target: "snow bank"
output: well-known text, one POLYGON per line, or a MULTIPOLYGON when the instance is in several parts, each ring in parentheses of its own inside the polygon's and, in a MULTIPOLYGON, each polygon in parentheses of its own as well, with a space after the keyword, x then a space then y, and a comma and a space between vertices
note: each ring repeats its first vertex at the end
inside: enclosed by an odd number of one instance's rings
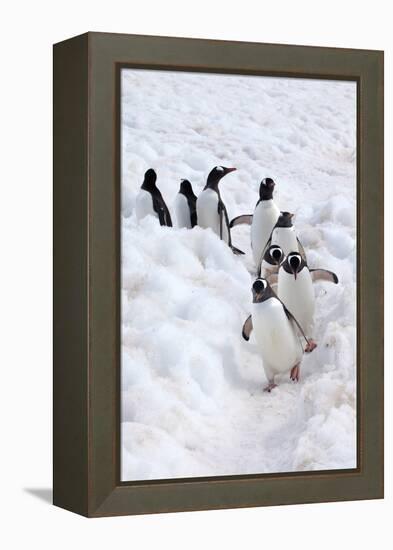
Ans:
POLYGON ((356 467, 355 284, 356 280, 355 183, 355 120, 356 94, 355 83, 124 70, 122 80, 122 421, 122 480, 131 480, 347 468, 356 467), (209 171, 215 164, 236 166, 239 170, 223 179, 221 191, 231 217, 254 210, 260 180, 268 175, 278 182, 278 206, 296 213, 295 223, 307 251, 310 266, 333 269, 341 279, 338 285, 317 284, 316 333, 318 348, 303 360, 300 383, 294 384, 284 375, 278 388, 268 395, 261 392, 266 379, 253 337, 247 344, 241 337, 241 327, 250 310, 254 268, 249 245, 249 228, 241 225, 233 230, 233 243, 247 252, 246 257, 236 257, 210 230, 161 228, 155 219, 147 217, 138 225, 133 213, 135 197, 146 169, 152 167, 158 172, 158 185, 171 209, 181 178, 189 178, 198 195, 209 171))

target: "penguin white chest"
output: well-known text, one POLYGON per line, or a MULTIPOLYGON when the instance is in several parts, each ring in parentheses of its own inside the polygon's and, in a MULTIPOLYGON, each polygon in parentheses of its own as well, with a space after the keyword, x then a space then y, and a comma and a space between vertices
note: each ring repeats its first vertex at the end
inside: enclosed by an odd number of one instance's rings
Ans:
MULTIPOLYGON (((206 189, 202 191, 197 200, 197 213, 198 225, 204 228, 211 228, 220 238, 220 216, 218 210, 219 197, 215 190, 210 189, 206 189)), ((228 242, 228 230, 224 213, 222 216, 222 237, 225 242, 228 242)))
POLYGON ((291 252, 299 252, 299 247, 294 227, 278 227, 273 230, 271 244, 274 244, 280 246, 284 253, 284 255, 288 255, 291 252))
POLYGON ((276 298, 271 298, 260 303, 254 303, 252 306, 252 316, 253 328, 259 351, 261 355, 267 377, 269 378, 273 374, 283 373, 288 371, 294 367, 301 359, 302 355, 302 349, 300 341, 296 333, 292 323, 288 318, 281 303, 276 298))
POLYGON ((177 223, 178 228, 191 228, 191 219, 189 207, 187 199, 182 193, 178 193, 175 199, 174 206, 177 223))
POLYGON ((138 221, 149 215, 154 215, 152 216, 158 217, 154 210, 153 205, 152 195, 147 191, 141 188, 136 198, 135 207, 136 214, 138 221))
POLYGON ((280 211, 272 199, 264 201, 260 201, 255 210, 252 221, 251 228, 251 244, 255 263, 259 266, 264 248, 279 217, 280 211))
POLYGON ((297 275, 296 280, 293 274, 288 273, 281 267, 279 271, 277 292, 278 296, 283 302, 287 308, 297 320, 307 336, 311 337, 315 307, 315 297, 311 275, 307 267, 304 267, 297 275))

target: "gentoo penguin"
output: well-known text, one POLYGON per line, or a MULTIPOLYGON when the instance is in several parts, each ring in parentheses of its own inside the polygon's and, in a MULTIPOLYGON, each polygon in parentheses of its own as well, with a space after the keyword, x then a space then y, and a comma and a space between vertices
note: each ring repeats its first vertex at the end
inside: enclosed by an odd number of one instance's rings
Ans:
POLYGON ((181 228, 193 228, 197 223, 197 219, 196 204, 197 198, 193 191, 191 183, 184 178, 181 182, 179 191, 175 199, 175 210, 177 222, 177 226, 181 228))
POLYGON ((220 239, 225 241, 235 254, 245 254, 232 245, 228 214, 225 205, 220 197, 219 184, 220 180, 226 175, 236 170, 236 168, 229 168, 222 166, 216 166, 211 171, 208 176, 206 185, 198 197, 197 202, 197 209, 198 225, 204 228, 210 228, 218 235, 220 239))
POLYGON ((278 272, 279 267, 284 257, 282 249, 277 245, 272 245, 265 249, 265 251, 261 265, 261 273, 264 278, 267 278, 271 275, 278 272))
MULTIPOLYGON (((286 257, 291 251, 296 251, 300 253, 306 261, 306 257, 304 249, 298 238, 292 223, 293 214, 289 212, 281 212, 268 240, 266 245, 266 249, 273 245, 279 246, 286 257)), ((258 275, 261 275, 261 264, 259 267, 258 275)))
POLYGON ((305 259, 298 251, 291 251, 281 264, 277 275, 271 274, 268 279, 271 285, 277 280, 277 295, 279 298, 296 318, 308 339, 308 343, 305 349, 306 352, 311 352, 317 345, 315 341, 312 337, 315 306, 315 296, 313 286, 313 281, 319 280, 323 280, 338 284, 338 278, 336 274, 330 271, 322 269, 309 269, 305 259))
POLYGON ((242 215, 232 220, 230 226, 233 227, 240 224, 251 224, 251 245, 255 264, 258 268, 261 263, 267 241, 269 240, 272 231, 280 215, 280 211, 273 199, 273 195, 275 184, 273 178, 264 178, 260 184, 259 191, 259 199, 256 205, 255 210, 253 215, 242 215))
POLYGON ((244 339, 248 341, 253 329, 258 349, 261 355, 264 369, 268 382, 264 390, 270 392, 276 385, 274 380, 276 375, 290 371, 290 378, 294 381, 299 381, 300 365, 303 354, 303 350, 300 335, 307 340, 298 322, 274 292, 266 278, 257 278, 252 287, 253 301, 251 314, 244 323, 242 334, 244 339))
POLYGON ((140 220, 150 214, 158 218, 161 225, 172 227, 171 217, 167 206, 159 190, 156 185, 156 181, 157 177, 156 172, 152 169, 145 171, 144 180, 140 190, 136 198, 136 211, 137 219, 140 220))

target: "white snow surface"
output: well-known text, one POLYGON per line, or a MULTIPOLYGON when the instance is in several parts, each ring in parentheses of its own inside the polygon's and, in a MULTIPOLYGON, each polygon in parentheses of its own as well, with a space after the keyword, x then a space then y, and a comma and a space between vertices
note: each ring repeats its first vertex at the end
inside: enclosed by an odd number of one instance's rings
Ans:
POLYGON ((135 70, 127 69, 122 72, 122 323, 121 406, 122 480, 135 480, 318 470, 356 467, 356 270, 356 84, 349 82, 135 70), (258 197, 259 182, 269 176, 277 182, 275 199, 280 209, 294 212, 297 231, 307 251, 309 267, 324 267, 337 273, 340 284, 316 283, 316 350, 303 358, 300 383, 292 383, 287 375, 279 377, 279 386, 269 394, 262 392, 266 379, 253 336, 248 343, 241 338, 242 324, 250 312, 255 269, 249 243, 249 226, 239 226, 232 231, 234 245, 246 251, 246 256, 238 257, 210 230, 197 227, 191 230, 161 227, 151 215, 137 223, 134 209, 135 198, 147 169, 153 167, 158 173, 157 183, 171 211, 182 177, 190 180, 197 195, 203 188, 208 172, 216 165, 235 166, 239 170, 225 177, 219 187, 230 217, 252 212, 258 197))

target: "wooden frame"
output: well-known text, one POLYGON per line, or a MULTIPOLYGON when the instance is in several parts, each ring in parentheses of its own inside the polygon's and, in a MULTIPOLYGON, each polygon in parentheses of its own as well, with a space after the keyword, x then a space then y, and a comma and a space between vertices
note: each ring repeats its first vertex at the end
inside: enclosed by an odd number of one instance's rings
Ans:
POLYGON ((89 517, 331 501, 382 498, 383 494, 383 52, 373 51, 95 33, 89 33, 54 45, 54 504, 89 517), (237 476, 121 483, 119 472, 119 268, 120 262, 119 135, 119 75, 121 66, 210 72, 356 80, 358 89, 358 176, 357 188, 358 212, 358 467, 354 470, 237 476))

